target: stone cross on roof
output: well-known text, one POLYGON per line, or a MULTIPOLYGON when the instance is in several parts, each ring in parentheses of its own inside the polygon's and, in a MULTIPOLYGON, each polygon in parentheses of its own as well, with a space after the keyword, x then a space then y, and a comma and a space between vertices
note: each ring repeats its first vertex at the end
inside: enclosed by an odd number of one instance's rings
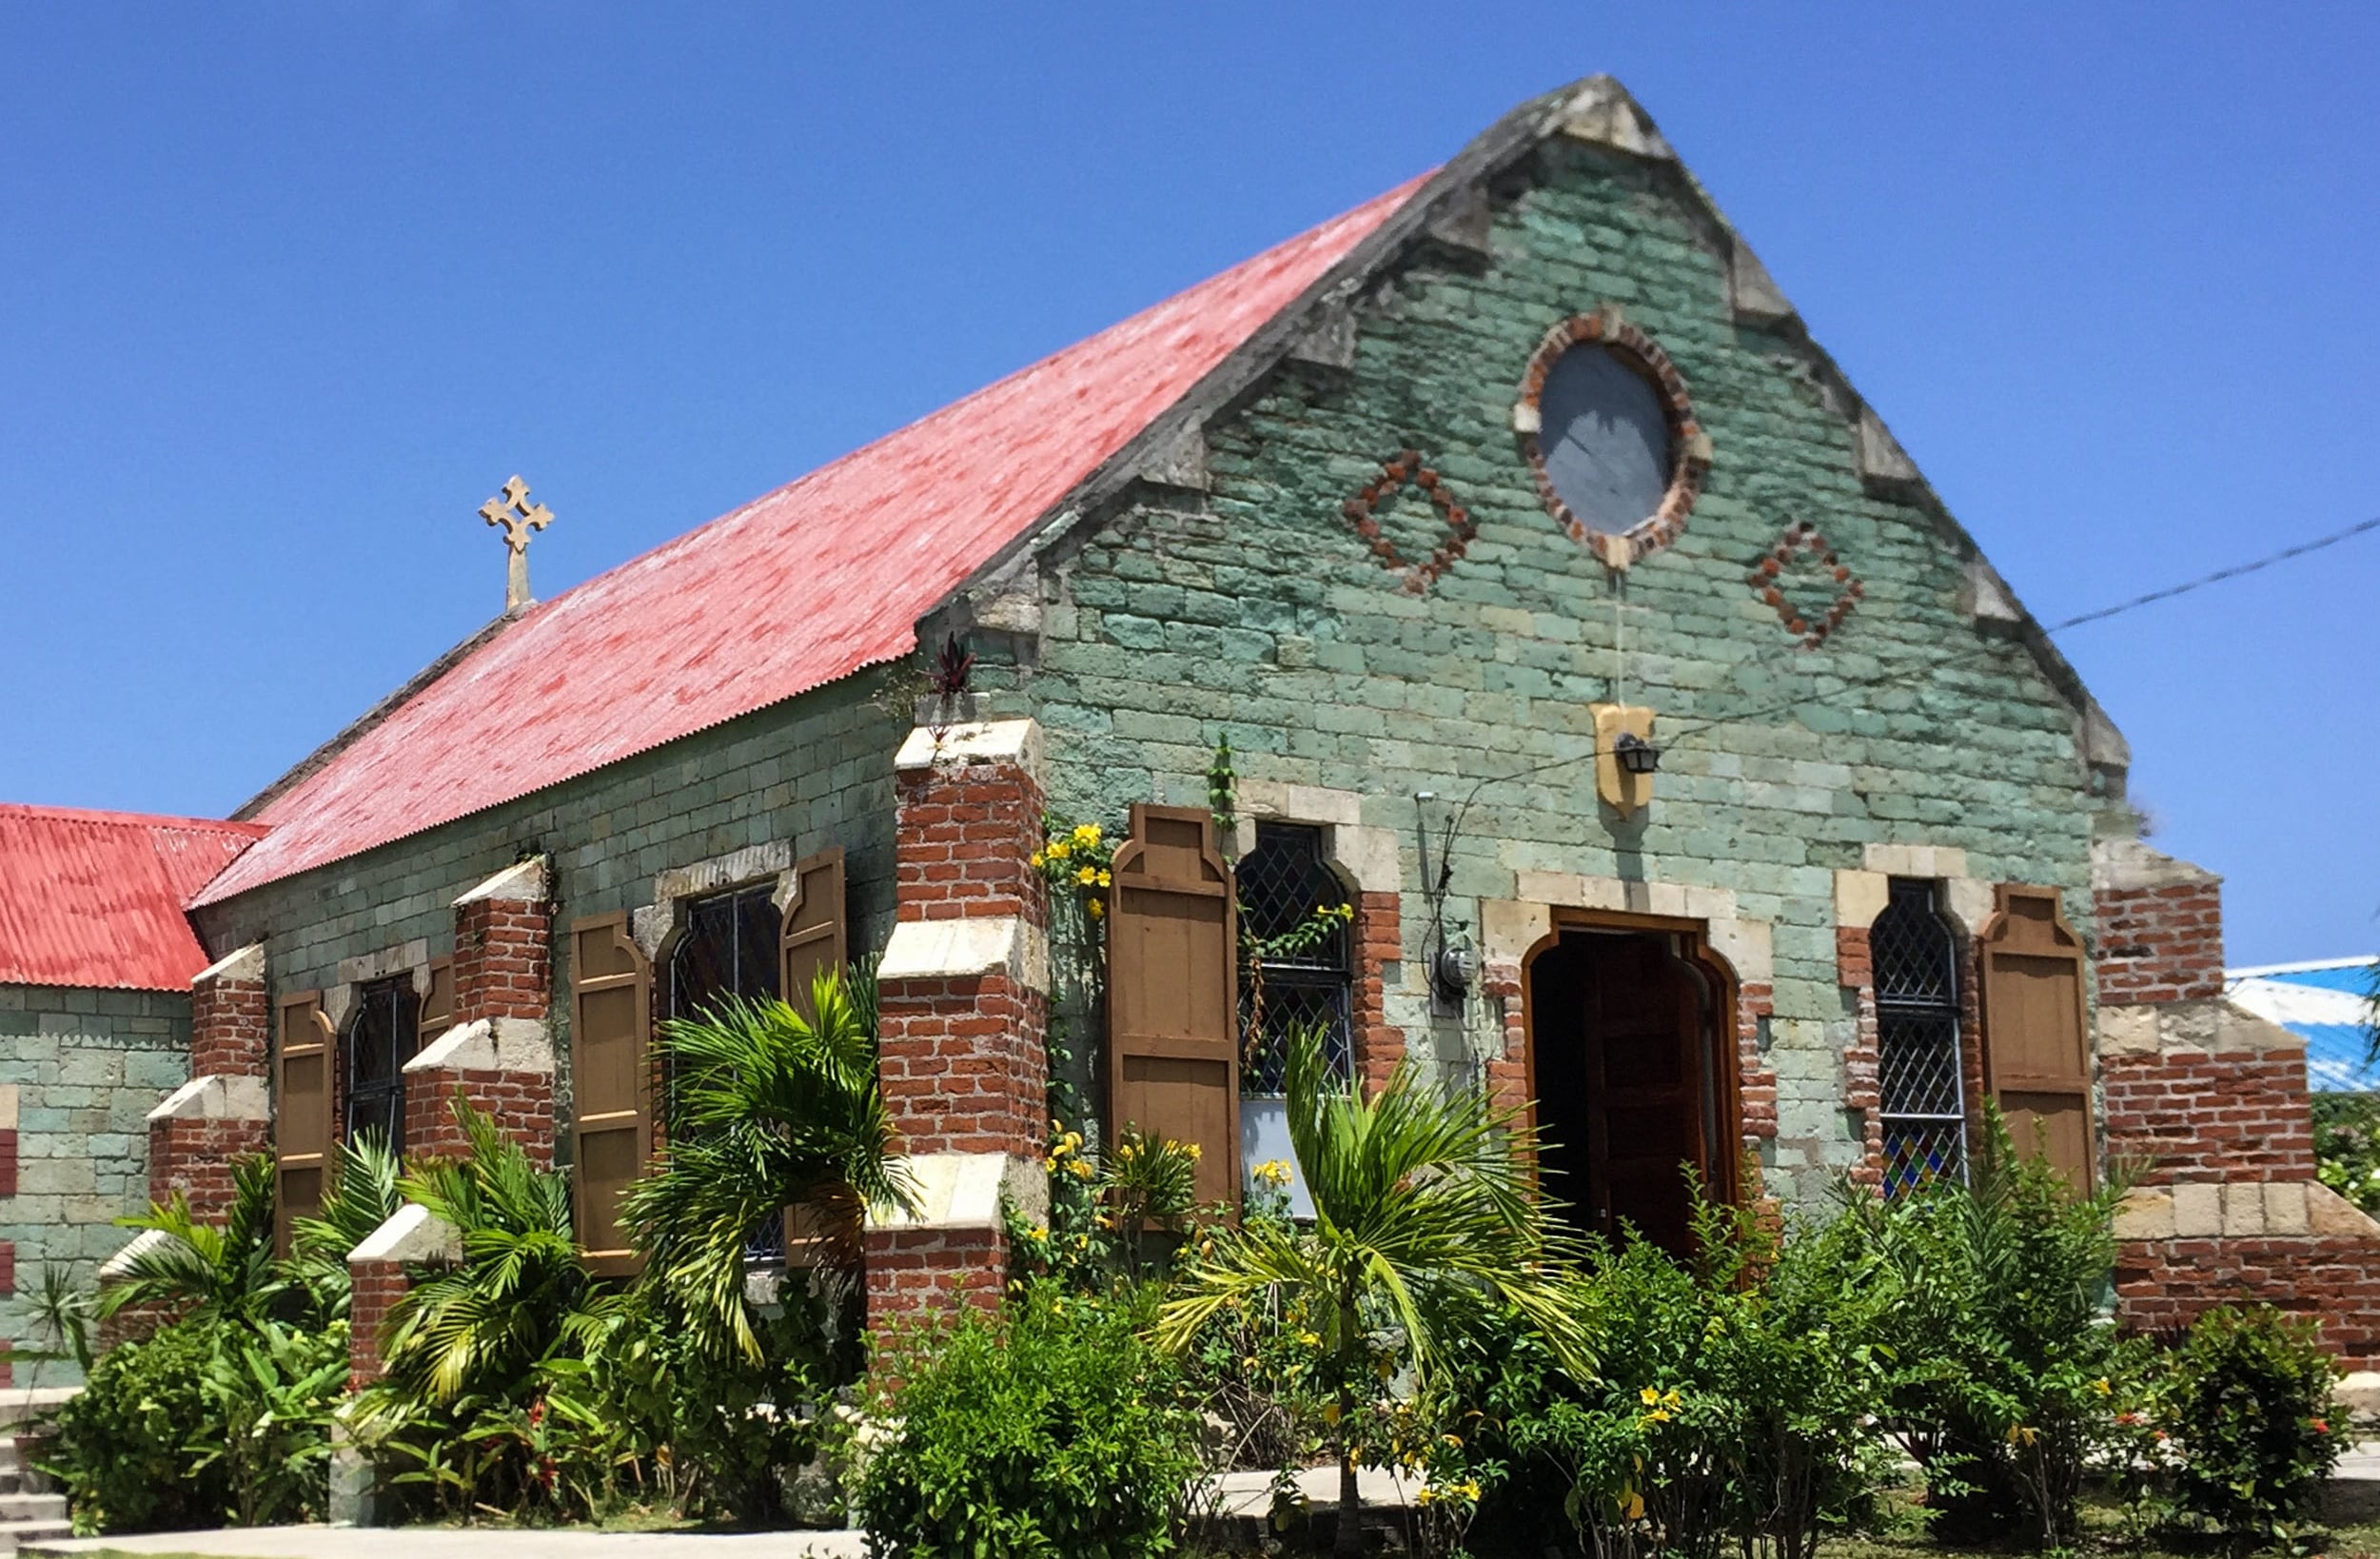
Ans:
POLYGON ((532 532, 546 527, 554 517, 543 503, 531 504, 527 483, 517 473, 504 483, 502 490, 481 506, 479 513, 489 525, 502 525, 508 553, 505 615, 516 615, 534 603, 529 588, 526 553, 532 532))

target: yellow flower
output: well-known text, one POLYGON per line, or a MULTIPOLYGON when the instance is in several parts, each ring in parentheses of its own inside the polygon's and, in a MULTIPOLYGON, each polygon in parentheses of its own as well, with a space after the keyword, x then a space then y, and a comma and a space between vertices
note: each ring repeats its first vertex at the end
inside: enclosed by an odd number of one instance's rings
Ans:
POLYGON ((1269 1189, 1280 1189, 1286 1187, 1292 1179, 1292 1171, 1287 1161, 1278 1159, 1262 1161, 1251 1170, 1251 1176, 1259 1186, 1269 1189))
POLYGON ((1102 836, 1101 826, 1093 822, 1086 822, 1075 826, 1071 834, 1073 842, 1089 847, 1094 847, 1100 842, 1102 836))
POLYGON ((1309 1348, 1314 1348, 1320 1345, 1321 1339, 1318 1334, 1310 1331, 1301 1331, 1298 1334, 1297 1339, 1301 1345, 1309 1348))
POLYGON ((1093 1177, 1095 1172, 1088 1160, 1076 1156, 1068 1163, 1068 1170, 1081 1179, 1088 1180, 1093 1177))
POLYGON ((1101 870, 1097 873, 1096 885, 1103 888, 1111 887, 1112 883, 1111 873, 1107 870, 1101 870))
POLYGON ((1030 1236, 1035 1242, 1046 1242, 1049 1237, 1049 1231, 1046 1226, 1036 1225, 1031 1230, 1030 1236))
POLYGON ((1200 1144, 1193 1142, 1190 1142, 1185 1145, 1189 1156, 1193 1163, 1200 1161, 1203 1151, 1200 1144))
POLYGON ((1086 910, 1090 917, 1094 919, 1102 918, 1105 912, 1104 901, 1093 899, 1087 903, 1086 910))
POLYGON ((1029 858, 1029 864, 1035 869, 1041 869, 1045 863, 1045 857, 1042 851, 1035 850, 1029 858))
POLYGON ((1078 883, 1085 886, 1096 885, 1099 872, 1093 867, 1086 865, 1078 869, 1075 875, 1078 883))
POLYGON ((1649 1407, 1658 1404, 1661 1399, 1661 1394, 1658 1390, 1647 1386, 1640 1391, 1641 1402, 1649 1407))
POLYGON ((2110 1395, 2113 1391, 2112 1384, 2107 1378, 2101 1377, 2094 1382, 2095 1391, 2103 1395, 2110 1395))
POLYGON ((1050 858, 1061 860, 1068 858, 1072 852, 1072 847, 1066 839, 1057 839, 1050 842, 1047 847, 1047 854, 1050 858))
POLYGON ((1434 1503, 1437 1497, 1436 1491, 1432 1487, 1425 1486, 1415 1493, 1415 1502, 1417 1506, 1426 1508, 1434 1503))

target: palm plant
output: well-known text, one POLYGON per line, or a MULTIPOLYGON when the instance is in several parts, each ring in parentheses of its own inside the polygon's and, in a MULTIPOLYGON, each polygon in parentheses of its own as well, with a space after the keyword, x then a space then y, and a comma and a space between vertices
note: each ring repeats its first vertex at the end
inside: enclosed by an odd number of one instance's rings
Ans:
POLYGON ((443 1406, 478 1384, 521 1378, 560 1342, 593 1326, 589 1281, 573 1238, 568 1176, 538 1168, 520 1144, 459 1095, 452 1106, 470 1147, 465 1157, 423 1161, 395 1183, 400 1197, 418 1203, 460 1233, 461 1262, 423 1276, 391 1310, 383 1347, 390 1383, 414 1399, 443 1406))
POLYGON ((333 1150, 326 1188, 315 1214, 291 1220, 291 1254, 284 1269, 303 1297, 317 1327, 347 1315, 351 1293, 347 1254, 390 1218, 403 1203, 399 1188, 403 1162, 383 1133, 366 1131, 333 1150))
POLYGON ((87 1380, 95 1362, 91 1332, 96 1302, 93 1294, 76 1281, 71 1267, 46 1261, 25 1308, 36 1330, 48 1338, 45 1348, 38 1351, 18 1350, 0 1344, 18 1362, 30 1362, 33 1368, 27 1384, 38 1387, 41 1364, 62 1358, 72 1359, 87 1380))
POLYGON ((896 1137, 877 1083, 873 981, 828 971, 816 977, 810 1016, 780 1000, 724 1000, 697 1017, 671 1020, 662 1031, 679 1074, 672 1143, 661 1168, 627 1192, 621 1213, 647 1262, 644 1281, 705 1348, 760 1363, 762 1353, 744 1289, 744 1253, 754 1230, 791 1206, 808 1203, 824 1212, 831 1235, 853 1242, 867 1205, 915 1209, 915 1183, 895 1155, 896 1137))
POLYGON ((1257 1219, 1217 1236, 1213 1253, 1192 1267, 1159 1313, 1157 1339, 1181 1353, 1219 1313, 1269 1294, 1304 1303, 1316 1321, 1336 1395, 1334 1424, 1341 1472, 1337 1550, 1359 1552, 1355 1418, 1359 1391, 1404 1361, 1426 1388, 1446 1365, 1444 1343, 1483 1294, 1499 1296, 1533 1327, 1567 1367, 1583 1372, 1592 1367, 1563 1240, 1552 1232, 1527 1166, 1534 1133, 1513 1111, 1499 1109, 1480 1095, 1425 1087, 1407 1062, 1369 1099, 1331 1073, 1319 1030, 1306 1029, 1290 1039, 1287 1076, 1288 1130, 1315 1210, 1310 1228, 1257 1219))
POLYGON ((123 1267, 105 1280, 97 1309, 102 1318, 132 1306, 153 1306, 194 1317, 256 1322, 265 1316, 283 1292, 274 1253, 274 1169, 269 1155, 259 1154, 233 1160, 233 1197, 221 1225, 199 1220, 180 1188, 146 1214, 117 1219, 122 1227, 163 1234, 163 1239, 135 1241, 120 1258, 123 1267))

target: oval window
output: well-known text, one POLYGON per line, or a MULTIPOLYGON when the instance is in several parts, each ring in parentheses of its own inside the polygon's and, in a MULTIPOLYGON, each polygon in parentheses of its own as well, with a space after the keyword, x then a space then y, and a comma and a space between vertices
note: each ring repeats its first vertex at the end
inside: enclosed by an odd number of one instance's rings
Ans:
POLYGON ((1546 373, 1541 397, 1539 444, 1546 480, 1574 518, 1599 532, 1624 532, 1652 517, 1661 506, 1674 475, 1671 427, 1660 391, 1643 374, 1614 351, 1598 344, 1580 343, 1562 352, 1546 373))

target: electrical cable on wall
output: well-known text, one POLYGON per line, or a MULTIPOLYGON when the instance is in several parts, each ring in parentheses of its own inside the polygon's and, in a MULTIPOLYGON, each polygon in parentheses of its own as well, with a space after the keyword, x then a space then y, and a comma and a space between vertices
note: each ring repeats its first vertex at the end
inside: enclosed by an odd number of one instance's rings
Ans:
MULTIPOLYGON (((2336 530, 2181 582, 2066 618, 2040 629, 2047 636, 2107 620, 2248 576, 2380 529, 2380 514, 2336 530)), ((1901 665, 1863 678, 1846 680, 1840 687, 1825 694, 1809 694, 1740 713, 1689 721, 1671 734, 1671 742, 1709 730, 1831 702, 1847 695, 1877 689, 2000 655, 2007 645, 1996 642, 1964 651, 1901 665)), ((1484 777, 1473 783, 1441 839, 1441 860, 1447 863, 1470 808, 1485 786, 1518 780, 1603 756, 1592 744, 1586 751, 1570 753, 1505 775, 1484 777)), ((1615 600, 1615 643, 1623 643, 1617 622, 1626 608, 1615 600)))

